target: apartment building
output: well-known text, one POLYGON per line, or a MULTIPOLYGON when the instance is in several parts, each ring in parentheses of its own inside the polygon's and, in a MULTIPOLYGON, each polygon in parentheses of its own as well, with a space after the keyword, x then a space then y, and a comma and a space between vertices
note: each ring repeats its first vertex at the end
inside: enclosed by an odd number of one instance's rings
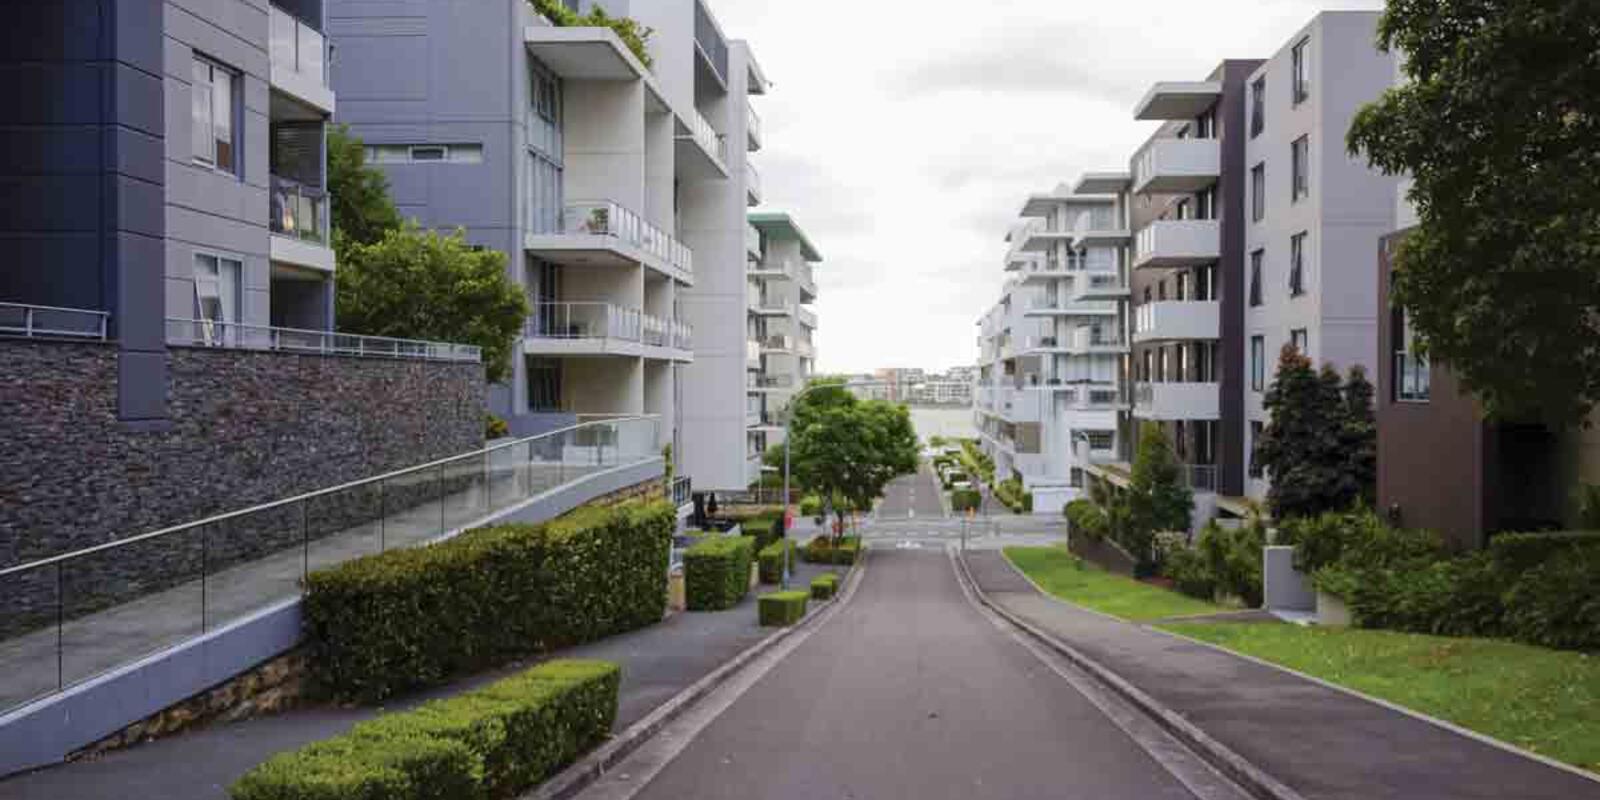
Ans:
POLYGON ((1197 522, 1218 513, 1245 515, 1249 500, 1264 501, 1270 483, 1249 462, 1254 440, 1266 424, 1261 395, 1272 380, 1280 348, 1292 343, 1317 362, 1373 370, 1378 308, 1370 256, 1390 226, 1394 183, 1345 153, 1343 135, 1358 107, 1381 93, 1393 72, 1390 58, 1373 47, 1377 12, 1325 12, 1317 15, 1268 60, 1225 60, 1202 81, 1157 83, 1138 103, 1134 118, 1161 123, 1132 156, 1127 172, 1087 174, 1075 188, 1085 192, 1116 192, 1128 202, 1134 239, 1132 263, 1132 348, 1126 369, 1134 390, 1123 420, 1120 458, 1095 470, 1114 482, 1124 482, 1142 422, 1162 424, 1197 498, 1197 522))
POLYGON ((791 216, 784 212, 751 212, 747 234, 749 259, 746 364, 748 371, 747 397, 748 452, 759 453, 784 440, 783 411, 813 374, 816 355, 814 336, 818 320, 810 306, 818 295, 812 267, 823 258, 791 216))
POLYGON ((328 80, 322 4, 317 0, 223 3, 213 0, 138 0, 87 13, 43 4, 14 9, 9 47, 0 59, 18 93, 2 112, 12 159, 0 168, 12 190, 0 215, 0 236, 12 265, 0 271, 0 329, 10 332, 47 330, 105 338, 118 345, 118 417, 124 424, 162 426, 168 421, 168 345, 274 346, 278 338, 267 326, 324 332, 332 328, 334 255, 329 243, 323 130, 336 105, 328 80))
MULTIPOLYGON (((436 229, 463 227, 472 243, 502 251, 532 306, 510 383, 492 389, 490 409, 506 417, 515 433, 529 435, 591 416, 650 413, 663 417, 662 446, 676 441, 677 463, 704 488, 743 488, 746 484, 744 389, 746 208, 760 200, 760 182, 745 154, 760 147, 761 127, 747 100, 768 85, 745 44, 728 40, 701 0, 640 0, 605 3, 608 14, 633 18, 650 29, 647 64, 606 27, 557 27, 526 0, 396 5, 330 0, 330 24, 339 49, 340 116, 367 145, 373 162, 386 171, 400 212, 436 229)), ((567 4, 587 13, 589 2, 567 4)))
POLYGON ((1020 211, 1024 221, 1009 232, 1005 268, 1009 274, 1000 300, 979 320, 981 353, 974 406, 982 447, 995 461, 997 478, 1017 477, 1033 495, 1036 513, 1056 513, 1082 490, 1084 469, 1092 462, 1108 460, 1116 454, 1121 393, 1120 366, 1129 344, 1125 334, 1130 252, 1126 202, 1117 196, 1080 193, 1064 185, 1049 193, 1030 197, 1020 211))

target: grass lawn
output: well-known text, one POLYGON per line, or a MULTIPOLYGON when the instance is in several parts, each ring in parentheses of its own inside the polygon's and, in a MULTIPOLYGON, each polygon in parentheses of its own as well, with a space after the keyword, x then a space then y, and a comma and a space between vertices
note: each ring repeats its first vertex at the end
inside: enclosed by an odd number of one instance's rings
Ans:
POLYGON ((1389 631, 1273 625, 1176 623, 1161 627, 1269 661, 1435 716, 1555 759, 1600 772, 1600 657, 1485 639, 1435 637, 1389 631))
POLYGON ((1127 620, 1145 621, 1168 617, 1222 612, 1228 609, 1172 591, 1109 573, 1073 555, 1063 547, 1008 547, 1003 549, 1007 558, 1043 589, 1058 598, 1127 620))

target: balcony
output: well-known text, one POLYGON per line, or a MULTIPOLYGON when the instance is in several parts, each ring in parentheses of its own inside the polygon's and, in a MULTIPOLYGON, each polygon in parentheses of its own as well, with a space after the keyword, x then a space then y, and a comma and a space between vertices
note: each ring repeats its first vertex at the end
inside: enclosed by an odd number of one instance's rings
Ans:
POLYGON ((104 340, 108 338, 110 314, 105 311, 19 304, 0 302, 0 335, 28 338, 62 338, 104 340))
POLYGON ((1214 382, 1169 382, 1157 383, 1141 382, 1135 386, 1134 409, 1136 417, 1152 420, 1216 420, 1220 418, 1220 396, 1219 385, 1214 382))
POLYGON ((761 359, 762 348, 760 342, 756 340, 746 340, 745 360, 747 369, 760 369, 762 364, 761 359))
POLYGON ((329 242, 329 226, 327 194, 323 189, 306 185, 273 174, 270 178, 269 215, 269 228, 273 235, 270 242, 270 256, 273 261, 330 272, 335 268, 335 257, 329 242))
POLYGON ((1091 300, 1085 301, 1078 301, 1051 296, 1035 296, 1029 298, 1025 313, 1030 316, 1054 315, 1071 316, 1115 316, 1118 312, 1118 303, 1114 301, 1091 300))
POLYGON ((613 201, 573 201, 565 204, 557 224, 546 224, 542 227, 555 229, 547 232, 526 234, 524 250, 553 263, 579 267, 645 265, 684 283, 693 282, 693 255, 690 248, 646 221, 635 212, 613 201))
POLYGON ((1008 388, 1001 389, 1001 415, 1012 422, 1037 422, 1041 420, 1041 398, 1046 397, 1045 393, 1029 389, 1008 388))
POLYGON ((481 363, 482 355, 479 346, 350 334, 333 331, 299 329, 250 325, 211 319, 165 318, 165 341, 169 346, 261 350, 319 355, 481 363))
POLYGON ((530 355, 561 356, 598 356, 609 355, 654 358, 683 362, 692 361, 692 328, 683 323, 646 314, 638 310, 600 302, 537 303, 525 325, 524 352, 530 355))
POLYGON ((817 329, 817 318, 815 312, 802 306, 797 308, 796 316, 799 323, 802 327, 812 330, 817 329))
POLYGON ((761 238, 759 230, 752 224, 747 223, 745 234, 745 243, 747 256, 758 261, 762 258, 761 238))
POLYGON ((1216 301, 1195 301, 1181 300, 1152 302, 1137 306, 1133 339, 1137 343, 1157 341, 1184 340, 1208 340, 1220 338, 1220 303, 1216 301))
POLYGON ((801 260, 794 265, 793 277, 800 292, 800 302, 805 303, 813 302, 816 297, 817 293, 813 270, 811 263, 801 260))
POLYGON ((1120 274, 1112 272, 1079 272, 1074 275, 1071 296, 1074 301, 1102 299, 1114 299, 1127 296, 1131 290, 1128 283, 1120 274))
POLYGON ((762 186, 759 172, 751 161, 745 160, 745 177, 747 205, 752 207, 760 205, 762 198, 762 186))
POLYGON ((1122 244, 1130 238, 1131 234, 1118 220, 1113 208, 1106 207, 1096 207, 1079 213, 1073 229, 1073 237, 1075 244, 1091 246, 1114 246, 1122 244))
POLYGON ((793 354, 795 342, 793 337, 788 335, 771 335, 760 342, 762 352, 768 354, 793 354))
POLYGON ((1193 119, 1211 108, 1221 98, 1222 86, 1219 81, 1181 82, 1159 82, 1153 85, 1135 108, 1134 118, 1140 120, 1157 120, 1161 121, 1193 119))
POLYGON ((698 109, 690 108, 685 115, 679 117, 675 136, 677 163, 686 169, 690 177, 704 179, 729 177, 727 165, 727 146, 726 137, 715 129, 698 109))
POLYGON ((760 117, 752 106, 747 104, 747 152, 758 152, 762 146, 762 122, 760 117))
POLYGON ((1080 326, 1073 331, 1067 349, 1073 354, 1114 354, 1126 352, 1128 344, 1116 331, 1088 326, 1080 326))
POLYGON ((1133 264, 1134 268, 1167 268, 1197 266, 1217 261, 1220 256, 1220 228, 1217 220, 1155 220, 1138 232, 1136 243, 1136 250, 1133 264))
POLYGON ((796 376, 790 374, 774 375, 756 375, 752 374, 749 378, 747 388, 752 391, 786 391, 796 388, 797 384, 796 376))
POLYGON ((1135 159, 1133 189, 1136 194, 1172 194, 1198 191, 1216 182, 1220 174, 1220 141, 1216 139, 1170 138, 1153 140, 1135 159))
POLYGON ((792 316, 796 314, 797 306, 793 301, 785 297, 773 296, 755 296, 750 298, 750 312, 762 316, 792 316))
POLYGON ((270 80, 272 88, 316 109, 324 115, 332 115, 336 109, 334 95, 327 82, 326 39, 319 30, 277 6, 269 6, 269 42, 270 80))
POLYGON ((811 339, 801 338, 795 340, 794 347, 794 351, 797 356, 804 358, 815 358, 815 353, 814 346, 811 339))

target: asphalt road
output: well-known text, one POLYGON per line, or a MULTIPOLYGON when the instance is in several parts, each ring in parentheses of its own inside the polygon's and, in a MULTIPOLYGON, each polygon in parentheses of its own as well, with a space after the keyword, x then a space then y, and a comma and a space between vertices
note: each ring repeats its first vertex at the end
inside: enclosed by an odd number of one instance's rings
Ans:
POLYGON ((943 550, 875 550, 857 596, 702 730, 635 795, 658 800, 780 798, 1001 798, 1191 798, 1187 790, 1080 692, 978 612, 963 594, 943 550))
POLYGON ((941 488, 929 466, 924 463, 915 474, 898 477, 886 487, 884 498, 878 508, 877 515, 878 520, 889 520, 915 518, 939 518, 945 516, 941 499, 941 488))

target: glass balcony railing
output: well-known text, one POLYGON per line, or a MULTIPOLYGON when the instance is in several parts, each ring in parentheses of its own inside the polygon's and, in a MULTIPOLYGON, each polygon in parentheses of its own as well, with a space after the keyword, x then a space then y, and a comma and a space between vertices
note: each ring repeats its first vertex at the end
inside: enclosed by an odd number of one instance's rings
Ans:
POLYGON ((270 213, 269 227, 273 233, 319 243, 328 243, 328 204, 325 190, 277 176, 270 176, 270 213))
POLYGON ((693 253, 688 247, 646 221, 635 212, 615 202, 607 201, 571 201, 563 207, 562 232, 567 234, 615 237, 656 257, 685 272, 693 272, 693 253))
POLYGON ((535 303, 532 314, 525 323, 525 336, 534 339, 610 339, 639 343, 649 346, 692 349, 692 327, 684 323, 647 314, 638 310, 600 302, 535 303))
POLYGON ((281 8, 271 6, 269 12, 269 53, 272 65, 289 69, 296 73, 309 77, 326 86, 327 82, 325 38, 322 33, 281 8))

